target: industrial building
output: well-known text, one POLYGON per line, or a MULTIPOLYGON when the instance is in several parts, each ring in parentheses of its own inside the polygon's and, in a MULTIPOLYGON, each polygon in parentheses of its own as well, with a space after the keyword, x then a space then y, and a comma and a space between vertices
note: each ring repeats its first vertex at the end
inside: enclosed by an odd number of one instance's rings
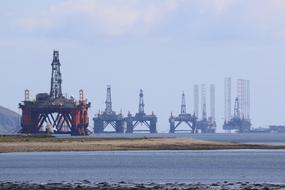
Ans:
POLYGON ((75 100, 74 97, 70 97, 70 98, 63 96, 62 89, 62 77, 60 69, 59 52, 54 50, 53 54, 51 82, 50 93, 41 93, 37 94, 35 100, 31 100, 29 90, 25 90, 25 100, 19 104, 19 108, 22 110, 21 127, 22 125, 21 133, 30 133, 34 134, 39 133, 53 133, 60 134, 83 135, 88 135, 88 130, 87 128, 89 123, 88 110, 90 104, 84 96, 83 90, 79 90, 79 101, 75 100))

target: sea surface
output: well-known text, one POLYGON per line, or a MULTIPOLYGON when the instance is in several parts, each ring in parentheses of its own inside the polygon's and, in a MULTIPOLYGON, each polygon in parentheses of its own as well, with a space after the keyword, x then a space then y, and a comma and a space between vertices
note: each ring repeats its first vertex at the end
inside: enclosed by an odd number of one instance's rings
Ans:
POLYGON ((0 181, 37 182, 75 182, 83 180, 88 180, 92 182, 121 182, 119 181, 146 183, 150 182, 161 183, 175 182, 192 183, 196 182, 207 183, 228 181, 231 182, 252 182, 285 183, 285 150, 212 150, 210 151, 120 151, 98 152, 49 152, 27 153, 4 153, 0 154, 0 181))

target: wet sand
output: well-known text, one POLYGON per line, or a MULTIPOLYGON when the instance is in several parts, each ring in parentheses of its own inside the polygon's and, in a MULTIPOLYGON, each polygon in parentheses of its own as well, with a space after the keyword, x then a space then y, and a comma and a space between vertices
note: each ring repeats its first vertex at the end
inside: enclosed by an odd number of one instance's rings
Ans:
POLYGON ((64 138, 57 138, 49 136, 0 136, 0 152, 27 152, 50 151, 101 151, 124 150, 207 150, 230 149, 285 149, 285 145, 277 145, 247 144, 229 143, 206 141, 183 137, 175 138, 159 138, 155 137, 147 138, 108 138, 84 137, 72 138, 68 137, 64 138))

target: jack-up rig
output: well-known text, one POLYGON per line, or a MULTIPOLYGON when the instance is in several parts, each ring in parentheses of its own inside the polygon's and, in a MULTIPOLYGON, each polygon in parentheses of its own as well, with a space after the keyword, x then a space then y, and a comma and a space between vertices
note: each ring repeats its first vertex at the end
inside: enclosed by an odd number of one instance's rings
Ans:
POLYGON ((22 127, 21 132, 24 133, 32 133, 32 134, 49 132, 48 133, 64 134, 79 135, 88 135, 88 129, 87 129, 89 122, 88 113, 88 109, 91 104, 84 97, 83 90, 79 90, 79 100, 77 101, 72 97, 68 98, 63 95, 61 86, 62 82, 62 78, 60 70, 59 52, 54 50, 53 54, 52 69, 51 83, 50 94, 46 93, 41 93, 37 94, 35 100, 30 100, 29 90, 25 90, 25 100, 19 104, 19 108, 22 109, 22 113, 21 124, 22 127))
MULTIPOLYGON (((202 115, 201 119, 197 121, 197 131, 201 133, 215 133, 216 129, 215 112, 215 87, 212 83, 210 86, 210 117, 207 117, 206 95, 206 91, 205 84, 202 84, 201 87, 201 99, 202 111, 202 115)), ((194 98, 194 102, 198 102, 197 98, 194 98)), ((194 94, 196 94, 199 92, 195 92, 195 85, 194 87, 194 94)), ((195 111, 195 113, 198 113, 198 111, 195 111)), ((196 91, 197 89, 199 87, 196 87, 196 91)))
POLYGON ((224 126, 223 124, 223 129, 226 130, 237 130, 237 132, 242 133, 246 132, 250 132, 251 128, 251 124, 250 120, 246 119, 242 117, 241 118, 240 109, 240 105, 239 100, 237 97, 235 100, 234 113, 234 117, 229 120, 230 121, 225 121, 224 126))
POLYGON ((242 79, 238 79, 237 82, 237 97, 235 98, 234 111, 234 115, 232 118, 231 113, 231 78, 225 78, 225 84, 224 82, 225 92, 225 119, 223 127, 223 129, 229 132, 233 130, 239 133, 251 132, 250 108, 250 84, 249 80, 242 79))
POLYGON ((143 91, 141 88, 139 95, 139 106, 138 113, 134 116, 133 117, 129 111, 127 118, 126 116, 125 120, 127 124, 127 128, 126 133, 143 132, 157 133, 156 125, 157 121, 157 118, 152 111, 152 114, 150 115, 146 115, 144 111, 144 106, 143 91), (134 129, 140 126, 138 125, 145 126, 149 129, 145 130, 139 129, 134 129))
POLYGON ((193 115, 192 115, 186 112, 186 106, 185 95, 183 91, 182 96, 181 111, 179 115, 176 117, 171 114, 170 119, 169 117, 170 129, 169 133, 174 133, 180 131, 187 132, 196 133, 196 127, 197 119, 194 113, 193 115), (186 123, 189 127, 189 130, 181 130, 177 129, 182 123, 186 123))
POLYGON ((102 113, 99 112, 93 119, 94 123, 94 133, 103 133, 108 131, 105 131, 106 127, 110 125, 114 128, 115 131, 113 132, 118 133, 124 133, 124 119, 121 113, 120 114, 116 114, 116 112, 112 110, 111 91, 111 87, 109 84, 107 87, 107 94, 105 103, 106 105, 105 111, 102 113))

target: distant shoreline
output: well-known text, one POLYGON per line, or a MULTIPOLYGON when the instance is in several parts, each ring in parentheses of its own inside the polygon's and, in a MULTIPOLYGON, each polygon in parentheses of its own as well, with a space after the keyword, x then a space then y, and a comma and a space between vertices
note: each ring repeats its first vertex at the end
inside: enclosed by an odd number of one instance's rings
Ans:
POLYGON ((184 137, 153 137, 115 138, 105 138, 87 137, 89 138, 81 137, 74 138, 68 137, 58 138, 50 136, 42 136, 20 135, 11 136, 7 135, 0 135, 0 153, 15 152, 33 152, 56 151, 109 151, 148 150, 211 150, 234 149, 285 149, 285 145, 274 145, 252 144, 243 144, 235 143, 217 142, 200 140, 184 137))

